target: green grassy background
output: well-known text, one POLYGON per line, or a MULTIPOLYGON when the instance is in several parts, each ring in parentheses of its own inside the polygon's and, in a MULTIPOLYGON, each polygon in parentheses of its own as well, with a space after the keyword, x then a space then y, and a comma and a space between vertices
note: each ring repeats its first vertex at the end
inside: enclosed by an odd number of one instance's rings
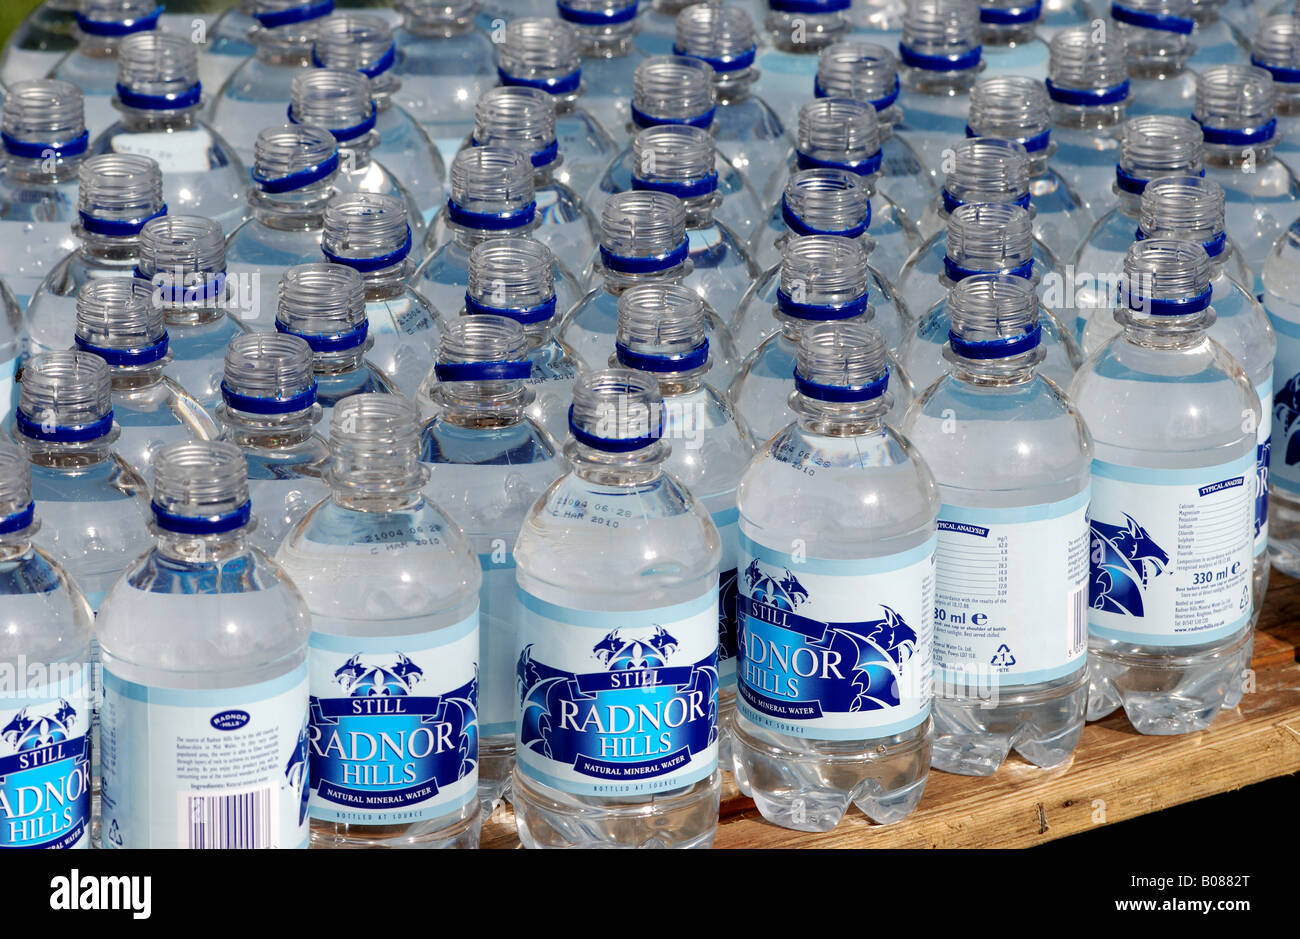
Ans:
POLYGON ((0 41, 6 40, 14 28, 31 10, 38 6, 39 0, 0 0, 0 41))

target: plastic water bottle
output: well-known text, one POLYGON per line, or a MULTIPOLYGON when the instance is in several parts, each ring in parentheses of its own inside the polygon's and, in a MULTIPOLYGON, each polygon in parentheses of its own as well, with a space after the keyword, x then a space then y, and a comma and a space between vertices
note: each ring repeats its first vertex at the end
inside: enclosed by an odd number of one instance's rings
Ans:
POLYGON ((404 202, 391 196, 363 194, 337 196, 325 207, 321 250, 327 262, 352 268, 361 275, 365 285, 366 316, 374 343, 368 355, 402 393, 412 398, 435 352, 443 323, 441 316, 420 293, 406 283, 415 266, 409 260, 413 236, 404 202))
POLYGON ((1189 67, 1199 72, 1208 67, 1239 62, 1248 57, 1250 53, 1249 32, 1242 33, 1220 14, 1226 0, 1191 0, 1190 15, 1196 24, 1193 43, 1194 50, 1189 61, 1189 67))
POLYGON ((974 0, 909 0, 905 14, 899 52, 903 67, 900 78, 902 85, 901 100, 911 132, 908 140, 919 154, 928 173, 938 182, 947 174, 943 155, 964 134, 969 112, 969 93, 983 67, 982 52, 979 37, 979 9, 974 0))
POLYGON ((8 287, 0 279, 0 423, 7 424, 17 401, 17 388, 16 384, 19 356, 22 345, 22 320, 19 307, 8 287))
POLYGON ((422 490, 429 473, 420 463, 420 429, 415 405, 399 395, 365 394, 351 397, 335 408, 330 431, 330 497, 296 525, 275 556, 302 592, 312 616, 309 662, 311 691, 309 810, 314 847, 477 848, 481 819, 477 797, 479 760, 479 568, 466 535, 422 490), (398 751, 366 747, 365 740, 383 740, 398 751))
MULTIPOLYGON (((1044 266, 1034 258, 1030 213, 1011 203, 969 203, 955 208, 949 216, 943 274, 938 279, 948 294, 918 319, 916 327, 903 346, 900 356, 918 392, 928 388, 949 371, 948 344, 958 310, 953 306, 951 291, 968 278, 1001 275, 1022 279, 1037 301, 1032 326, 1037 331, 1034 345, 1039 374, 1066 388, 1085 358, 1074 334, 1074 323, 1063 320, 1041 300, 1051 287, 1044 284, 1044 266)), ((1015 288, 995 288, 999 295, 1015 288)))
POLYGON ((914 131, 898 101, 900 94, 899 65, 897 57, 884 46, 873 43, 850 40, 831 44, 820 53, 814 91, 817 97, 849 97, 870 103, 876 111, 883 170, 876 181, 877 188, 902 208, 914 222, 918 221, 938 193, 938 181, 928 173, 920 156, 909 141, 914 131))
MULTIPOLYGON (((523 382, 532 398, 524 405, 524 415, 551 435, 557 445, 568 436, 568 411, 579 366, 575 353, 554 336, 557 319, 554 285, 554 260, 547 246, 528 238, 500 238, 480 243, 470 252, 469 279, 462 314, 482 314, 512 319, 524 329, 525 345, 523 353, 531 368, 523 382)), ((426 417, 431 417, 439 409, 434 397, 440 384, 435 368, 430 370, 417 395, 417 401, 426 417)), ((459 321, 452 318, 446 328, 457 328, 459 321)))
POLYGON ((583 58, 582 71, 587 87, 586 105, 601 123, 620 143, 632 118, 631 106, 635 72, 647 56, 632 43, 637 30, 637 0, 556 0, 556 11, 560 19, 572 26, 577 33, 583 58))
MULTIPOLYGON (((535 169, 527 155, 510 148, 483 146, 466 148, 455 155, 450 174, 450 196, 446 212, 446 223, 451 235, 450 240, 430 254, 411 280, 412 285, 431 301, 435 308, 448 314, 462 306, 469 279, 469 255, 476 245, 496 238, 530 236, 539 226, 534 184, 535 169)), ((579 281, 559 259, 554 258, 553 277, 557 308, 561 314, 568 312, 585 292, 579 281)))
MULTIPOLYGON (((547 245, 568 270, 581 271, 589 262, 597 244, 591 230, 593 222, 580 199, 570 187, 556 178, 555 170, 563 166, 566 156, 558 147, 553 99, 546 91, 528 87, 508 86, 488 90, 479 100, 476 110, 477 120, 471 144, 512 148, 528 156, 534 168, 534 196, 538 224, 532 236, 547 245)), ((449 238, 444 210, 436 230, 431 230, 427 240, 431 250, 449 238)))
POLYGON ((393 34, 397 58, 395 70, 402 83, 394 95, 395 102, 419 121, 439 149, 444 165, 449 167, 456 152, 473 129, 475 104, 483 92, 496 83, 495 58, 492 41, 473 24, 480 7, 479 0, 397 0, 396 6, 403 15, 403 26, 393 34))
POLYGON ((0 226, 10 253, 3 265, 3 275, 20 308, 25 310, 31 296, 58 261, 77 248, 77 239, 68 228, 76 220, 79 197, 78 168, 87 147, 81 92, 67 81, 37 80, 11 86, 4 98, 2 152, 0 163, 0 226))
MULTIPOLYGON (((292 101, 288 113, 290 123, 323 127, 333 135, 339 146, 339 173, 335 180, 335 188, 342 193, 370 193, 394 196, 406 202, 411 226, 416 236, 417 258, 423 256, 417 246, 423 244, 425 228, 422 204, 428 204, 438 193, 426 191, 419 200, 407 188, 405 184, 383 161, 386 146, 375 129, 377 108, 371 95, 369 80, 357 70, 323 69, 302 70, 292 81, 292 101)), ((428 180, 432 171, 431 166, 420 178, 428 180)))
POLYGON ((899 821, 917 807, 930 767, 936 519, 941 503, 933 478, 916 448, 882 419, 890 406, 886 391, 890 374, 883 337, 862 323, 824 323, 807 328, 799 338, 793 420, 763 446, 740 482, 738 706, 732 735, 736 780, 769 822, 797 830, 827 831, 837 826, 851 802, 878 825, 899 821))
POLYGON ((113 104, 122 115, 91 143, 91 152, 141 154, 156 160, 163 174, 165 199, 171 212, 209 217, 219 222, 226 231, 234 231, 248 214, 245 192, 247 181, 246 169, 229 144, 200 118, 201 96, 196 47, 189 38, 156 31, 133 34, 122 40, 117 54, 118 78, 113 104))
POLYGON ((1251 576, 1259 400, 1241 366, 1205 331, 1212 318, 1209 258, 1200 244, 1155 237, 1134 243, 1125 258, 1125 305, 1118 309, 1124 331, 1091 357, 1070 386, 1070 394, 1093 433, 1089 619, 1090 652, 1089 720, 1096 720, 1122 707, 1137 732, 1149 734, 1179 734, 1205 729, 1222 707, 1236 705, 1253 643, 1251 576))
POLYGON ((1192 111, 1196 98, 1196 74, 1187 65, 1195 44, 1191 37, 1195 24, 1191 9, 1191 0, 1112 0, 1108 28, 1116 29, 1125 40, 1132 96, 1128 106, 1128 115, 1166 114, 1184 116, 1192 111))
POLYGON ((1041 82, 1048 76, 1049 45, 1038 33, 1037 28, 1043 14, 1042 2, 1025 4, 1020 0, 979 0, 979 35, 988 76, 1023 76, 1041 82))
POLYGON ((78 246, 54 265, 34 293, 26 309, 24 327, 29 355, 72 347, 75 329, 76 297, 82 287, 91 280, 132 276, 138 257, 140 231, 147 222, 167 213, 162 191, 162 177, 156 162, 146 156, 122 154, 108 154, 86 158, 78 167, 78 218, 72 222, 72 234, 80 240, 78 246))
POLYGON ((720 788, 718 765, 718 574, 722 546, 707 508, 662 467, 670 447, 662 438, 663 405, 655 377, 611 368, 584 374, 574 386, 573 440, 565 449, 572 468, 529 511, 514 550, 522 617, 516 642, 520 702, 512 796, 519 836, 526 847, 709 847, 717 829, 720 788), (612 724, 605 716, 626 709, 638 716, 631 728, 612 724))
POLYGON ((376 110, 374 130, 379 142, 372 153, 410 194, 420 209, 422 223, 426 226, 445 203, 446 166, 437 147, 424 129, 409 112, 394 101, 403 83, 395 69, 396 55, 392 27, 379 15, 342 14, 324 19, 316 31, 312 61, 320 67, 357 70, 369 79, 371 96, 376 110))
POLYGON ((317 389, 313 371, 313 352, 306 341, 296 336, 280 333, 263 332, 234 336, 226 350, 222 386, 222 402, 216 410, 227 440, 239 446, 245 456, 249 486, 256 522, 250 536, 252 544, 272 555, 300 518, 330 494, 324 478, 329 467, 329 447, 314 429, 322 413, 316 402, 317 389))
POLYGON ((18 82, 43 79, 77 43, 74 33, 78 0, 43 0, 11 32, 0 55, 0 83, 10 87, 18 82))
POLYGON ((1119 30, 1095 30, 1087 25, 1063 29, 1052 39, 1047 92, 1051 99, 1052 139, 1056 148, 1051 161, 1095 219, 1109 209, 1114 201, 1111 167, 1118 161, 1121 131, 1130 95, 1125 43, 1119 30))
POLYGON ((980 80, 972 90, 968 130, 970 136, 1004 137, 1019 142, 1026 150, 1029 160, 1029 189, 1032 194, 1034 236, 1058 258, 1071 258, 1094 219, 1086 204, 1054 165, 1055 148, 1051 139, 1051 102, 1043 81, 1016 76, 1005 76, 980 80))
POLYGON ((1203 171, 1202 129, 1191 120, 1163 115, 1148 115, 1130 119, 1124 124, 1119 161, 1116 167, 1115 204, 1098 219, 1074 258, 1073 282, 1065 306, 1074 310, 1076 334, 1082 339, 1090 319, 1110 320, 1112 312, 1119 302, 1119 278, 1123 271, 1123 260, 1134 239, 1140 216, 1141 194, 1151 180, 1165 176, 1201 175, 1203 171))
MULTIPOLYGON (((618 322, 618 297, 626 288, 643 283, 682 283, 691 270, 685 204, 673 194, 646 189, 616 194, 607 201, 603 210, 600 258, 593 275, 602 281, 562 321, 559 338, 576 353, 586 370, 605 368, 614 352, 618 322)), ((707 328, 717 382, 728 381, 738 362, 731 336, 721 316, 706 303, 707 328)))
POLYGON ((113 419, 120 432, 114 452, 151 483, 153 455, 167 444, 191 439, 214 440, 221 436, 220 427, 194 396, 164 372, 169 360, 168 337, 163 309, 153 302, 154 290, 148 282, 123 277, 92 281, 83 287, 76 298, 76 348, 103 358, 110 368, 113 419))
POLYGON ((226 249, 229 275, 241 288, 249 291, 251 305, 240 313, 248 325, 269 325, 276 315, 278 282, 285 269, 299 264, 315 262, 320 258, 324 207, 337 192, 339 153, 335 137, 323 128, 306 125, 280 125, 264 129, 258 136, 248 199, 253 217, 229 236, 226 249))
POLYGON ((552 18, 516 18, 508 22, 497 50, 498 74, 503 85, 536 88, 549 94, 555 105, 555 133, 562 161, 551 169, 553 177, 580 195, 587 194, 622 148, 611 135, 611 129, 622 135, 623 128, 606 129, 582 103, 589 84, 583 77, 578 33, 568 23, 552 18))
POLYGON ((940 492, 934 622, 935 687, 932 767, 966 775, 991 775, 1013 749, 1035 766, 1052 769, 1069 761, 1082 733, 1087 695, 1087 620, 1091 438, 1081 416, 1056 383, 1044 379, 1036 369, 1044 358, 1038 300, 1029 281, 1000 274, 977 274, 954 284, 949 299, 951 334, 944 352, 951 370, 919 396, 908 411, 902 428, 933 472, 940 492))
POLYGON ((748 431, 728 400, 709 380, 709 353, 704 305, 698 296, 682 285, 656 284, 631 287, 619 297, 619 327, 616 345, 617 365, 655 377, 663 399, 664 437, 672 441, 672 449, 663 467, 703 503, 719 531, 722 547, 718 601, 719 759, 721 767, 730 768, 732 758, 728 732, 735 710, 737 638, 737 525, 736 488, 755 448, 748 431))
POLYGON ((1277 138, 1274 82, 1268 70, 1248 65, 1223 65, 1204 69, 1199 76, 1196 106, 1193 117, 1203 131, 1206 176, 1222 184, 1227 199, 1227 224, 1254 279, 1245 285, 1256 293, 1262 292, 1260 273, 1273 245, 1300 210, 1300 182, 1283 162, 1273 157, 1272 144, 1277 138))
POLYGON ((717 105, 713 131, 718 149, 752 186, 755 192, 765 195, 780 186, 785 176, 785 158, 792 142, 783 122, 773 107, 752 90, 760 74, 755 65, 758 47, 754 23, 749 13, 742 7, 709 3, 697 3, 683 7, 676 18, 674 43, 671 52, 698 58, 711 66, 717 105))
POLYGON ((1274 139, 1273 154, 1294 173, 1300 168, 1300 21, 1293 13, 1265 17, 1254 35, 1251 63, 1268 71, 1273 76, 1278 134, 1274 139))
POLYGON ((770 223, 763 242, 767 255, 776 257, 776 263, 765 270, 745 297, 739 310, 729 324, 739 352, 742 356, 755 349, 767 337, 781 331, 781 319, 772 317, 778 303, 781 275, 780 259, 786 245, 792 238, 811 235, 832 235, 856 241, 867 255, 868 290, 875 313, 874 323, 882 332, 890 349, 896 351, 914 326, 913 314, 893 285, 874 265, 870 256, 876 244, 868 229, 872 219, 871 192, 867 179, 847 170, 821 168, 796 171, 790 175, 780 206, 779 227, 770 223))
MULTIPOLYGON (((851 239, 825 235, 793 237, 784 245, 776 303, 769 308, 779 327, 746 356, 727 392, 748 429, 759 442, 767 441, 793 420, 790 399, 800 334, 816 323, 848 321, 868 324, 876 314, 869 302, 867 255, 862 245, 851 239)), ((913 387, 903 368, 885 349, 895 386, 891 404, 900 419, 914 396, 913 387)))
POLYGON ((434 413, 422 429, 421 460, 429 465, 429 487, 466 533, 481 569, 478 708, 480 734, 478 791, 484 817, 489 817, 509 786, 515 747, 517 631, 522 612, 515 586, 514 545, 526 513, 566 468, 555 439, 530 418, 528 336, 519 322, 489 313, 458 318, 444 334, 428 398, 434 413))
MULTIPOLYGON (((1017 141, 993 137, 973 137, 953 142, 950 170, 941 196, 933 208, 933 217, 941 225, 908 259, 896 281, 897 286, 918 318, 946 296, 946 285, 939 279, 946 271, 948 220, 952 212, 961 205, 975 203, 1004 203, 1017 205, 1033 214, 1029 185, 1029 160, 1025 149, 1017 141)), ((1060 265, 1054 253, 1035 236, 1033 244, 1033 257, 1045 286, 1061 281, 1060 265)), ((1048 299, 1048 305, 1055 308, 1063 305, 1048 299)))
POLYGON ((829 45, 846 37, 852 27, 849 18, 851 0, 767 0, 763 21, 767 40, 757 57, 759 76, 753 91, 770 104, 786 127, 795 128, 799 108, 810 99, 819 63, 819 53, 829 45))
POLYGON ((96 624, 103 656, 102 754, 103 846, 110 848, 306 848, 308 840, 308 638, 312 622, 302 598, 281 568, 248 541, 250 509, 244 457, 233 444, 184 442, 165 447, 156 457, 153 501, 156 545, 131 565, 110 591, 96 624))
POLYGON ((258 44, 251 34, 255 29, 305 23, 310 23, 312 28, 334 10, 334 0, 255 0, 247 3, 239 3, 223 12, 210 32, 211 39, 200 56, 200 74, 203 85, 212 93, 220 91, 235 72, 257 54, 258 44))
POLYGON ((117 116, 112 104, 118 79, 117 53, 125 37, 134 33, 156 30, 162 9, 154 0, 80 0, 74 27, 77 45, 53 67, 47 77, 70 82, 79 88, 85 97, 86 127, 92 140, 116 120, 117 116))
POLYGON ((361 393, 398 393, 388 376, 365 356, 375 340, 370 336, 366 312, 365 285, 361 274, 348 266, 335 264, 305 264, 286 269, 280 283, 276 330, 303 338, 313 350, 313 369, 317 385, 317 401, 326 420, 330 419, 335 405, 349 396, 361 393))
POLYGON ((745 293, 759 276, 760 272, 737 234, 716 218, 731 197, 719 193, 714 139, 707 131, 687 125, 666 125, 642 129, 635 137, 633 145, 633 189, 668 193, 679 197, 685 209, 690 271, 681 282, 696 292, 726 322, 733 317, 745 293))
POLYGON ((0 848, 87 848, 91 841, 91 740, 92 690, 91 657, 92 618, 83 593, 55 558, 32 540, 41 527, 32 498, 29 468, 24 454, 6 442, 0 442, 0 547, 6 560, 0 587, 7 625, 0 643, 0 660, 10 675, 20 676, 0 699, 0 724, 5 730, 0 746, 3 787, 3 825, 0 829, 0 848))
MULTIPOLYGON (((692 125, 711 132, 715 122, 716 109, 711 67, 701 59, 681 56, 656 56, 644 60, 637 69, 633 106, 633 131, 664 125, 692 125)), ((724 199, 716 214, 718 219, 747 243, 767 214, 760 196, 743 176, 721 153, 715 156, 719 192, 724 199)), ((613 160, 597 185, 587 196, 588 207, 599 214, 610 195, 632 189, 636 168, 632 142, 613 160)))

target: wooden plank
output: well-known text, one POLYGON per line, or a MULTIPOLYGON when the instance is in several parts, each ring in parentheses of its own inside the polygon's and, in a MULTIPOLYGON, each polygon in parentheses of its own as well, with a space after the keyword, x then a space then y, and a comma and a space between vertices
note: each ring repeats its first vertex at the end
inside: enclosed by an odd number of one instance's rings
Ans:
MULTIPOLYGON (((1222 713, 1205 732, 1174 737, 1153 737, 1136 734, 1121 713, 1087 726, 1071 766, 1047 773, 1013 757, 992 777, 974 778, 933 772, 918 811, 895 826, 875 826, 854 809, 832 833, 816 834, 793 832, 767 823, 726 773, 716 848, 1025 847, 1138 816, 1300 770, 1300 582, 1274 572, 1257 632, 1253 662, 1255 687, 1234 711, 1222 713)), ((513 815, 506 805, 500 808, 483 828, 482 848, 518 848, 513 815)))

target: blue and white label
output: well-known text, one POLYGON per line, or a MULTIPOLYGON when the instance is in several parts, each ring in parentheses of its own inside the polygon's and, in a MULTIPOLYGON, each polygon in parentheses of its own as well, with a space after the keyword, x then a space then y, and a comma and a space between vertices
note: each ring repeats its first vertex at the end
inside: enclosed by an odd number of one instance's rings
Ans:
POLYGON ((904 732, 926 721, 929 713, 932 685, 935 538, 899 555, 860 560, 829 560, 798 556, 752 538, 743 528, 740 534, 738 709, 752 723, 784 734, 823 739, 860 740, 904 732))
POLYGON ((1255 388, 1261 404, 1261 419, 1257 429, 1256 467, 1257 481, 1254 516, 1254 556, 1259 559, 1267 549, 1268 535, 1268 497, 1270 477, 1272 420, 1273 402, 1273 374, 1271 370, 1269 376, 1255 388))
POLYGON ((476 796, 478 773, 478 612, 453 626, 400 636, 368 637, 340 635, 327 618, 316 617, 310 641, 310 813, 313 819, 357 825, 403 825, 436 818, 459 809, 476 796))
POLYGON ((720 689, 728 691, 733 690, 736 679, 736 666, 738 653, 737 642, 738 561, 739 511, 733 508, 712 514, 712 518, 720 534, 722 550, 719 579, 718 614, 718 668, 720 689))
POLYGON ((90 665, 70 666, 70 674, 39 688, 26 687, 24 696, 0 695, 0 848, 88 848, 92 777, 90 762, 90 665))
POLYGON ((1270 486, 1293 495, 1300 495, 1300 305, 1266 292, 1263 302, 1275 331, 1277 345, 1273 371, 1273 380, 1267 418, 1270 428, 1268 479, 1270 486))
POLYGON ((1252 564, 1255 529, 1256 459, 1255 449, 1230 463, 1191 469, 1154 469, 1133 467, 1093 460, 1093 500, 1089 515, 1091 533, 1089 601, 1089 627, 1093 635, 1118 641, 1178 646, 1214 642, 1228 637, 1248 624, 1252 610, 1252 564))
POLYGON ((694 599, 668 607, 630 612, 601 612, 576 610, 546 602, 520 588, 521 618, 517 675, 521 697, 518 722, 516 759, 520 771, 544 784, 577 795, 644 795, 682 787, 710 776, 717 768, 718 648, 717 586, 694 599))
POLYGON ((953 695, 964 696, 969 688, 1031 684, 1063 677, 1083 667, 1087 644, 1087 614, 1089 529, 1086 514, 1091 490, 1085 489, 1073 497, 1048 504, 1001 508, 969 508, 944 503, 939 512, 934 622, 936 680, 953 695))
POLYGON ((102 816, 101 844, 106 848, 307 848, 308 839, 309 733, 308 716, 308 667, 306 663, 270 681, 229 689, 200 690, 163 688, 130 682, 104 668, 101 718, 102 816))

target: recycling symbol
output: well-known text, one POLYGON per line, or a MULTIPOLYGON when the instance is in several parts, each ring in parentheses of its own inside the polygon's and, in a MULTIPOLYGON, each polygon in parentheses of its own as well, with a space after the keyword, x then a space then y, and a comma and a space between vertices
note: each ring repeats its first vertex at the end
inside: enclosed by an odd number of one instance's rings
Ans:
POLYGON ((1008 645, 1004 643, 1000 645, 997 651, 991 660, 991 666, 1008 667, 1016 665, 1016 660, 1008 645))

